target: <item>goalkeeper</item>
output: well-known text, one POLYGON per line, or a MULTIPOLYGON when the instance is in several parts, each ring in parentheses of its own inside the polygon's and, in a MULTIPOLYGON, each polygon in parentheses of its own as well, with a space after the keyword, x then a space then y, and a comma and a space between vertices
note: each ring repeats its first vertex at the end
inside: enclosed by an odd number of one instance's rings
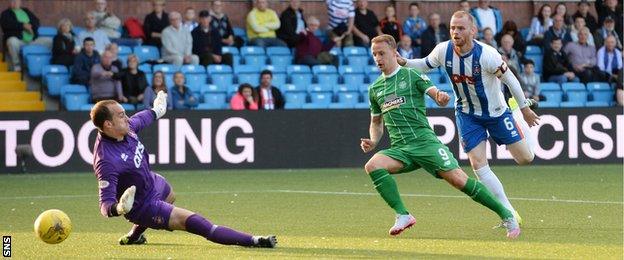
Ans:
POLYGON ((96 103, 90 113, 91 120, 99 131, 94 148, 94 170, 99 183, 99 203, 101 212, 105 217, 123 216, 134 225, 128 234, 120 238, 119 243, 122 245, 147 243, 143 234, 146 228, 172 230, 183 230, 203 237, 213 242, 226 245, 235 245, 251 247, 275 247, 277 242, 275 236, 254 236, 234 230, 224 226, 215 225, 205 218, 198 214, 172 205, 175 199, 174 193, 164 177, 151 171, 147 151, 138 138, 137 133, 164 115, 167 108, 167 94, 161 91, 157 94, 152 109, 139 112, 129 118, 120 104, 112 100, 106 100, 96 103))

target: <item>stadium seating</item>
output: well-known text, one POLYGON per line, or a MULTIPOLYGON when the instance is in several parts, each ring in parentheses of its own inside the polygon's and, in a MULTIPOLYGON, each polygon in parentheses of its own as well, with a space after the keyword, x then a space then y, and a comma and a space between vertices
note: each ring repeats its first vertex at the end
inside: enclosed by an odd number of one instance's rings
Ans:
POLYGON ((42 73, 43 77, 42 78, 44 85, 46 85, 48 90, 48 94, 52 96, 60 96, 60 90, 63 85, 69 84, 69 73, 66 66, 60 65, 47 65, 43 67, 42 73))
POLYGON ((273 46, 271 47, 267 47, 266 50, 266 54, 269 56, 286 55, 291 56, 292 54, 290 50, 286 47, 283 47, 273 46))
POLYGON ((528 45, 526 48, 525 55, 542 55, 542 50, 540 46, 534 45, 528 45))
POLYGON ((57 33, 57 28, 49 26, 40 26, 37 31, 38 31, 39 38, 40 37, 44 37, 53 38, 57 33))
POLYGON ((585 103, 585 107, 607 107, 612 106, 612 102, 602 101, 589 101, 585 103))
POLYGON ((301 109, 327 109, 330 103, 304 103, 306 104, 302 104, 301 109))
POLYGON ((157 47, 153 46, 145 45, 141 45, 143 46, 136 46, 133 48, 133 52, 138 58, 141 63, 143 63, 160 59, 160 53, 157 47))
MULTIPOLYGON (((346 92, 355 92, 359 93, 360 91, 359 86, 363 86, 361 85, 342 84, 338 85, 333 85, 333 92, 337 94, 337 93, 346 92)), ((368 85, 363 85, 366 86, 368 85)))
POLYGON ((310 94, 310 99, 311 103, 323 104, 327 105, 331 103, 332 103, 332 98, 333 96, 331 92, 313 92, 311 93, 310 94))
POLYGON ((544 83, 540 83, 539 87, 540 89, 540 91, 560 91, 561 89, 559 84, 558 83, 546 82, 544 83))
POLYGON ((338 103, 347 103, 353 105, 354 105, 359 102, 359 94, 356 92, 341 92, 339 93, 338 94, 338 103))
POLYGON ((307 86, 307 92, 311 93, 320 92, 326 92, 333 93, 333 86, 329 85, 319 84, 312 84, 307 86))
POLYGON ((65 108, 69 111, 79 111, 83 105, 88 104, 90 98, 89 94, 85 93, 66 93, 64 96, 64 102, 65 108))
POLYGON ((364 83, 364 80, 365 76, 363 72, 363 66, 345 65, 344 65, 339 68, 339 73, 342 77, 343 79, 343 83, 349 85, 359 85, 364 83))
POLYGON ((543 70, 543 55, 541 54, 530 54, 525 55, 526 58, 532 60, 534 63, 535 64, 534 69, 535 73, 541 73, 543 70))
POLYGON ((304 92, 286 92, 284 95, 286 102, 287 105, 292 104, 297 104, 297 108, 300 108, 302 104, 306 103, 307 94, 304 92))
POLYGON ((234 56, 239 56, 240 54, 239 49, 235 47, 229 46, 223 46, 222 49, 222 53, 229 53, 233 55, 234 56))
POLYGON ((573 82, 566 82, 568 83, 563 83, 561 86, 562 90, 567 93, 569 91, 575 91, 582 90, 586 90, 586 88, 584 84, 583 83, 573 82))
POLYGON ((221 88, 226 89, 233 84, 233 80, 232 69, 229 65, 210 65, 206 68, 210 77, 210 83, 214 84, 221 88))
POLYGON ((41 77, 42 73, 43 66, 50 64, 51 54, 51 50, 46 47, 46 46, 34 44, 24 45, 21 49, 22 58, 25 62, 28 71, 28 75, 32 77, 41 77))
POLYGON ((312 84, 312 74, 309 67, 305 65, 291 65, 287 67, 287 72, 290 76, 291 80, 290 82, 293 84, 298 85, 302 85, 306 86, 312 84))
POLYGON ((282 87, 282 91, 289 92, 307 92, 307 86, 301 85, 287 84, 282 87))
MULTIPOLYGON (((545 98, 545 102, 546 101, 553 103, 558 103, 562 102, 562 92, 557 90, 549 90, 545 91, 541 91, 541 96, 542 94, 545 98)), ((540 107, 543 102, 540 101, 540 107)))
POLYGON ((352 109, 354 108, 356 103, 330 103, 327 108, 330 109, 352 109))

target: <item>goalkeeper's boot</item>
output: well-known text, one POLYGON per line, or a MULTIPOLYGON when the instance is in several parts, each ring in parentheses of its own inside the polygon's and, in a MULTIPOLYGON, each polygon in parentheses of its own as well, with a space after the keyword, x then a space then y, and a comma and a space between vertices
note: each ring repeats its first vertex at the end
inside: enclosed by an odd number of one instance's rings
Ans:
POLYGON ((531 110, 536 110, 539 106, 539 105, 538 101, 535 100, 531 98, 527 98, 525 102, 530 109, 531 107, 531 110))
POLYGON ((503 225, 507 230, 507 238, 511 239, 515 239, 519 236, 521 232, 520 227, 516 218, 514 217, 510 218, 503 221, 503 225))
POLYGON ((396 220, 394 226, 389 230, 389 234, 393 236, 399 235, 401 233, 406 229, 410 228, 412 226, 416 223, 416 219, 410 214, 405 215, 401 215, 397 214, 396 220))
POLYGON ((268 248, 272 248, 276 247, 277 241, 276 236, 274 235, 270 235, 268 236, 258 236, 254 237, 255 242, 254 247, 268 248))
POLYGON ((131 245, 136 244, 136 245, 148 243, 146 238, 142 233, 137 239, 133 240, 131 240, 129 235, 125 235, 120 238, 119 241, 120 245, 131 245))

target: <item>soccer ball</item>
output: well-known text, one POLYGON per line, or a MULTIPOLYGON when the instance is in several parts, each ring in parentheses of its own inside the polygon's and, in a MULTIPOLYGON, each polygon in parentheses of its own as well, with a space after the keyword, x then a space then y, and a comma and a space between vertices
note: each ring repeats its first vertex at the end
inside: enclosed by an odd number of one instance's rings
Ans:
POLYGON ((59 243, 63 241, 68 237, 71 232, 72 228, 71 222, 67 214, 60 210, 56 209, 51 209, 45 211, 39 215, 35 221, 34 226, 36 236, 44 242, 50 244, 55 244, 59 243))

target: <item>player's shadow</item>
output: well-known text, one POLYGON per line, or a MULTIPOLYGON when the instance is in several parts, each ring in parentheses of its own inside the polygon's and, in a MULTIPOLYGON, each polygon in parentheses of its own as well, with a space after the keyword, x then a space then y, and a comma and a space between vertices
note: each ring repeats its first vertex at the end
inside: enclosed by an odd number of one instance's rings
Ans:
POLYGON ((484 256, 466 255, 442 253, 438 254, 413 252, 404 252, 388 250, 351 249, 333 248, 313 248, 291 247, 279 247, 275 249, 277 254, 287 257, 289 256, 286 254, 292 254, 292 256, 301 257, 324 258, 364 258, 362 259, 379 258, 391 259, 398 258, 411 258, 409 259, 420 258, 460 258, 464 259, 469 258, 474 258, 485 259, 490 258, 484 256))

